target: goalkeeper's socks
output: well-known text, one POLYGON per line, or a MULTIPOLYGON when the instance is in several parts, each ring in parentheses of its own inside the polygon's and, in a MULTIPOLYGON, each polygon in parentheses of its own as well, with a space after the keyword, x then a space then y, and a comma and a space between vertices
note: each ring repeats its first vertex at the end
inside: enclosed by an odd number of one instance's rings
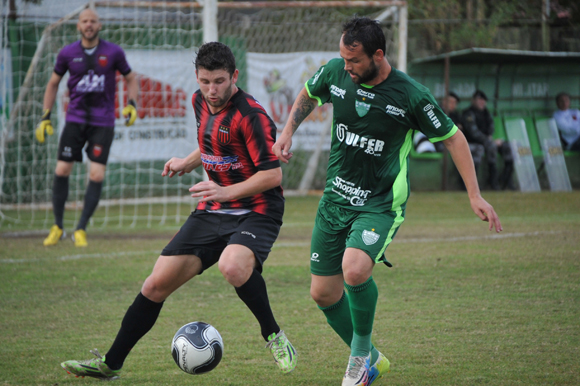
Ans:
POLYGON ((97 182, 90 180, 86 190, 82 214, 76 229, 80 229, 85 230, 87 225, 97 206, 99 202, 102 190, 103 182, 97 182))
POLYGON ((351 356, 366 356, 371 350, 372 346, 371 341, 371 337, 374 320, 376 305, 378 298, 378 289, 371 275, 367 281, 359 285, 352 286, 345 283, 345 286, 349 292, 349 302, 353 326, 353 338, 351 344, 351 356))
POLYGON ((261 274, 255 269, 254 269, 248 281, 239 287, 235 287, 236 292, 241 300, 242 300, 254 315, 260 324, 262 334, 265 341, 268 342, 268 336, 273 333, 277 334, 280 330, 280 328, 275 320, 268 298, 266 284, 261 274))
POLYGON ((105 363, 113 370, 119 370, 123 365, 124 361, 135 344, 152 328, 156 321, 163 305, 163 302, 159 303, 150 300, 140 293, 139 293, 133 303, 126 312, 122 322, 121 327, 113 344, 105 356, 105 363))
POLYGON ((55 219, 55 223, 60 229, 64 229, 63 222, 64 213, 65 209, 65 204, 68 197, 69 187, 69 176, 61 176, 55 175, 53 183, 53 196, 52 194, 53 211, 55 219))

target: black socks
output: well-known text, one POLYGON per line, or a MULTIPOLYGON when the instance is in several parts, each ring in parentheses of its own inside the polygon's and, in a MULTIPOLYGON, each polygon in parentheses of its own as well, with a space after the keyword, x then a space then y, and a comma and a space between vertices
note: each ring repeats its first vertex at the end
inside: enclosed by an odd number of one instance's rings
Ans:
POLYGON ((85 230, 88 222, 93 214, 99 202, 101 194, 102 188, 102 182, 97 182, 90 180, 86 190, 82 214, 76 229, 80 229, 85 230))
POLYGON ((65 207, 65 204, 68 197, 69 187, 69 176, 64 177, 56 175, 55 174, 53 184, 53 193, 52 197, 53 211, 55 219, 55 224, 64 230, 63 221, 65 207))
POLYGON ((268 339, 268 335, 280 333, 280 328, 276 322, 270 306, 265 282, 261 274, 255 269, 246 283, 239 287, 234 287, 239 297, 251 311, 259 322, 261 329, 261 333, 266 342, 268 339))
POLYGON ((139 293, 133 303, 126 312, 122 322, 121 327, 113 344, 105 356, 107 365, 113 370, 117 370, 121 368, 130 351, 139 340, 152 328, 156 321, 163 305, 163 302, 157 303, 150 300, 140 293, 139 293))

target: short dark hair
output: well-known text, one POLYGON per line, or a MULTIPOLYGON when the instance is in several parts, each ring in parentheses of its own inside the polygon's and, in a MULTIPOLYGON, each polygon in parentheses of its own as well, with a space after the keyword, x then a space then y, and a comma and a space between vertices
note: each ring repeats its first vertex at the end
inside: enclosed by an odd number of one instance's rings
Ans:
POLYGON ((570 98, 570 95, 566 92, 561 92, 556 95, 555 100, 558 107, 559 105, 561 97, 562 98, 566 96, 566 97, 570 98))
POLYGON ((236 69, 235 58, 230 48, 225 44, 217 42, 210 42, 202 45, 199 49, 194 63, 196 70, 203 68, 209 71, 219 70, 222 69, 227 71, 232 76, 236 69))
POLYGON ((372 57, 380 48, 386 56, 386 41, 385 36, 379 22, 366 17, 359 17, 355 16, 343 24, 343 35, 342 40, 344 45, 351 47, 358 43, 362 44, 363 49, 367 56, 372 57))
POLYGON ((448 94, 448 96, 453 98, 456 99, 457 103, 459 103, 461 101, 460 98, 455 92, 451 91, 448 94))
POLYGON ((481 90, 476 90, 473 95, 472 97, 473 99, 477 98, 481 98, 487 101, 488 99, 485 93, 481 90))

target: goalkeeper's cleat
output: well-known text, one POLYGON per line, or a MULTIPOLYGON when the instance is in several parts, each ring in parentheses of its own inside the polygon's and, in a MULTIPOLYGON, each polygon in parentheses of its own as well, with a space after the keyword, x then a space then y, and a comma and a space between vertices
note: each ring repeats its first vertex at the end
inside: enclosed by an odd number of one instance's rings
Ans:
POLYGON ((342 386, 368 386, 368 380, 370 363, 370 353, 367 357, 357 356, 350 356, 346 372, 342 382, 342 386))
POLYGON ((44 239, 43 244, 45 246, 51 246, 55 245, 62 239, 66 236, 65 232, 59 226, 55 224, 51 228, 49 232, 49 235, 44 239))
POLYGON ((383 354, 379 352, 379 356, 375 363, 369 368, 368 383, 367 385, 369 386, 376 380, 382 377, 386 373, 390 372, 390 362, 383 354))
POLYGON ((51 136, 54 132, 53 127, 50 120, 50 116, 51 114, 49 109, 45 109, 43 113, 41 120, 35 132, 36 138, 40 144, 45 142, 45 134, 51 136))
POLYGON ((125 118, 125 126, 129 126, 133 125, 137 117, 136 102, 133 100, 129 100, 128 105, 124 107, 123 111, 122 109, 122 114, 125 118))
POLYGON ((120 370, 112 370, 105 362, 105 357, 101 356, 97 349, 89 351, 98 358, 79 361, 73 360, 66 361, 61 363, 61 366, 67 373, 75 375, 77 377, 84 377, 86 376, 96 378, 103 380, 115 380, 120 378, 120 370))
POLYGON ((85 230, 79 229, 73 232, 72 239, 76 247, 87 247, 88 245, 85 230))
POLYGON ((296 351, 285 335, 284 331, 282 330, 277 334, 271 334, 268 338, 268 342, 266 345, 270 350, 276 363, 282 372, 283 373, 289 373, 294 370, 297 364, 297 355, 296 351))

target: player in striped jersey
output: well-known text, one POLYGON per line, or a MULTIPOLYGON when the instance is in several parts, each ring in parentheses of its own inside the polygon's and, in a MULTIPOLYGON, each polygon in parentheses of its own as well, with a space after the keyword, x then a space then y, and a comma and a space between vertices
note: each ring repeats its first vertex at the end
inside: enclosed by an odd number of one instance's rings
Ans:
POLYGON ((192 197, 199 198, 199 204, 178 232, 164 249, 134 302, 128 309, 113 345, 105 356, 83 361, 67 361, 60 364, 64 369, 78 376, 90 376, 103 379, 114 379, 118 376, 125 359, 134 345, 150 330, 156 321, 165 299, 182 285, 208 268, 217 263, 220 271, 259 322, 262 335, 282 373, 292 372, 297 362, 296 352, 277 323, 270 306, 265 282, 261 274, 263 265, 280 230, 284 208, 284 200, 281 186, 282 174, 279 161, 270 149, 275 142, 276 126, 256 100, 236 86, 238 74, 233 53, 226 45, 212 41, 200 47, 195 63, 197 79, 200 89, 193 96, 192 100, 197 120, 199 148, 184 158, 172 158, 165 165, 162 176, 183 175, 202 165, 209 176, 209 181, 203 181, 191 187, 192 197))

